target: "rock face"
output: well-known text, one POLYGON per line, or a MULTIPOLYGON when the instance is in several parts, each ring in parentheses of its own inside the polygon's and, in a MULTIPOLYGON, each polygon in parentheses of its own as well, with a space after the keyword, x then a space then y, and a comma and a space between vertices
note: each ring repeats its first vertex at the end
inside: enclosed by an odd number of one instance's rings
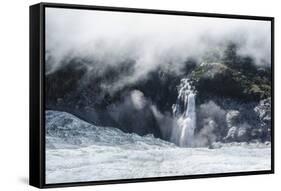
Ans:
MULTIPOLYGON (((104 67, 102 72, 89 67, 87 62, 95 62, 84 58, 75 58, 64 61, 63 67, 46 75, 46 83, 45 87, 46 97, 46 109, 64 111, 74 114, 80 118, 95 125, 116 127, 125 132, 134 133, 141 135, 152 134, 157 137, 168 140, 174 126, 172 107, 177 102, 178 96, 177 88, 182 79, 188 78, 196 91, 196 125, 195 136, 200 137, 200 144, 207 145, 211 142, 216 141, 267 141, 271 139, 271 68, 257 66, 251 57, 237 55, 235 46, 231 45, 214 57, 200 58, 200 63, 190 58, 183 63, 182 70, 177 72, 161 68, 156 68, 152 71, 142 80, 136 81, 126 86, 121 86, 112 91, 107 85, 119 80, 123 76, 130 76, 134 71, 135 60, 128 60, 110 67, 104 67)), ((91 63, 92 67, 96 63, 91 63)))
POLYGON ((248 141, 249 139, 248 134, 251 127, 246 123, 244 124, 242 124, 239 128, 237 134, 237 141, 240 142, 248 141))
POLYGON ((198 95, 199 102, 203 102, 207 99, 211 99, 214 97, 222 97, 230 99, 238 99, 244 102, 258 102, 271 96, 271 67, 262 67, 256 66, 254 60, 247 56, 241 56, 237 54, 237 45, 231 43, 222 50, 223 51, 213 52, 219 56, 214 56, 210 58, 207 58, 192 71, 190 75, 194 81, 198 95))
MULTIPOLYGON (((200 101, 216 96, 224 96, 233 99, 240 99, 246 101, 253 101, 257 102, 262 99, 270 97, 271 83, 270 74, 265 77, 258 76, 258 69, 253 69, 244 71, 239 68, 234 67, 228 65, 224 63, 209 63, 211 64, 201 63, 191 74, 191 78, 194 80, 200 101)), ((266 71, 268 72, 271 70, 267 69, 266 71)))
POLYGON ((238 127, 234 126, 230 128, 229 129, 227 135, 224 139, 226 141, 235 141, 237 136, 238 127))
POLYGON ((223 139, 223 140, 227 142, 236 141, 240 142, 247 141, 263 141, 261 142, 270 141, 271 139, 271 99, 269 98, 267 99, 261 100, 253 109, 256 119, 255 123, 252 124, 252 126, 248 124, 247 120, 250 121, 249 118, 241 116, 240 112, 236 110, 231 110, 227 112, 226 116, 226 120, 228 131, 226 135, 223 139))
POLYGON ((226 115, 226 119, 228 129, 229 128, 233 127, 233 126, 238 124, 239 122, 240 112, 236 110, 230 110, 226 115))
POLYGON ((235 110, 231 110, 227 112, 226 117, 226 121, 228 129, 228 131, 227 135, 222 139, 227 142, 235 141, 239 142, 248 141, 248 134, 251 127, 246 123, 240 123, 243 121, 241 115, 239 111, 235 110))
POLYGON ((252 132, 253 136, 259 137, 264 141, 265 141, 271 140, 271 98, 266 98, 268 99, 261 100, 257 106, 254 109, 258 117, 259 121, 259 127, 252 132))
POLYGON ((257 114, 259 118, 261 123, 261 127, 266 127, 270 126, 271 118, 271 98, 266 98, 268 99, 261 100, 258 105, 254 108, 254 110, 257 114))
MULTIPOLYGON (((211 101, 221 110, 225 112, 225 116, 220 118, 219 122, 215 120, 219 128, 215 128, 213 132, 220 132, 218 133, 214 133, 216 136, 216 141, 223 141, 230 142, 235 141, 239 142, 248 141, 266 141, 270 140, 271 118, 271 102, 270 98, 271 94, 271 67, 260 67, 256 66, 253 60, 246 56, 238 56, 235 45, 230 44, 220 56, 208 58, 200 64, 190 73, 190 77, 193 81, 194 86, 197 91, 197 101, 199 113, 201 106, 211 101)), ((214 106, 207 108, 203 117, 203 119, 208 117, 212 118, 215 112, 209 108, 214 108, 214 106)), ((197 120, 202 121, 202 118, 197 120)))
POLYGON ((247 123, 242 123, 244 124, 238 124, 240 125, 230 127, 227 134, 223 139, 226 142, 230 142, 234 141, 237 142, 241 142, 250 141, 249 133, 251 128, 247 123))

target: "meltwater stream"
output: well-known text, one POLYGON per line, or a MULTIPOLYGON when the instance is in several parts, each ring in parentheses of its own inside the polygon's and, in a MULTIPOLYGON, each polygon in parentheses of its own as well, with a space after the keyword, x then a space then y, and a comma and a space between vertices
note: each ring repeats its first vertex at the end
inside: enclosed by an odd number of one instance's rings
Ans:
POLYGON ((182 147, 192 147, 194 142, 194 131, 196 127, 196 121, 195 100, 196 94, 187 78, 183 79, 182 78, 180 85, 179 84, 177 103, 172 106, 173 114, 176 119, 177 125, 173 130, 172 132, 171 141, 178 145, 182 147))

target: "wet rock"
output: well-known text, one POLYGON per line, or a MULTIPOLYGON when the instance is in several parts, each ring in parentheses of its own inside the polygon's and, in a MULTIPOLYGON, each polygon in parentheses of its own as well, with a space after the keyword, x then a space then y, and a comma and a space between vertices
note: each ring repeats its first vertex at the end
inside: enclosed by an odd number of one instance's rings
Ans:
POLYGON ((226 116, 226 120, 228 128, 232 128, 231 127, 238 124, 239 123, 240 113, 239 111, 235 110, 229 110, 231 111, 227 112, 226 116))
POLYGON ((261 122, 261 127, 264 127, 270 125, 271 119, 271 98, 266 98, 268 99, 261 100, 258 105, 254 108, 254 110, 258 116, 261 122))
POLYGON ((236 126, 234 126, 229 129, 227 134, 225 138, 223 139, 228 142, 229 141, 235 141, 238 129, 238 127, 236 126))
POLYGON ((255 113, 256 113, 259 120, 259 127, 251 132, 251 136, 254 138, 258 138, 262 140, 263 141, 270 141, 271 139, 271 98, 267 98, 260 101, 258 105, 254 108, 255 113))
POLYGON ((233 126, 230 128, 229 129, 227 134, 224 138, 224 141, 229 142, 233 142, 231 141, 238 142, 245 142, 249 141, 249 132, 251 128, 249 124, 245 123, 241 124, 236 125, 238 126, 233 126))
POLYGON ((250 127, 249 125, 245 123, 246 124, 243 124, 238 128, 237 133, 237 141, 239 142, 243 142, 248 141, 249 137, 248 134, 248 130, 249 132, 250 127))

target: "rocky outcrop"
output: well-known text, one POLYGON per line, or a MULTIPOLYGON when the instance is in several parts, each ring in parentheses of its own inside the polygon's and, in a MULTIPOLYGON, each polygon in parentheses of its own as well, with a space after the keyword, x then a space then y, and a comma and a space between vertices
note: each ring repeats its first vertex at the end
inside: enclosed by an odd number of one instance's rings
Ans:
POLYGON ((266 128, 270 126, 271 120, 271 98, 266 98, 268 99, 261 100, 258 105, 254 108, 254 110, 257 114, 261 123, 260 123, 262 128, 266 128))
POLYGON ((269 98, 267 99, 261 100, 257 106, 253 109, 256 114, 256 122, 251 125, 247 123, 251 121, 251 120, 246 117, 242 116, 241 115, 239 111, 235 110, 231 110, 227 112, 226 117, 226 122, 228 130, 226 135, 223 139, 223 141, 227 142, 231 142, 236 141, 234 142, 256 141, 261 142, 270 141, 271 139, 271 99, 269 98))
POLYGON ((157 68, 146 75, 143 80, 136 81, 126 86, 121 86, 113 91, 105 86, 119 80, 120 77, 129 75, 135 72, 134 60, 127 60, 116 65, 104 68, 103 72, 97 71, 88 66, 87 62, 93 62, 82 58, 74 58, 70 60, 65 60, 62 67, 46 75, 45 85, 46 99, 46 109, 65 111, 71 113, 88 122, 96 125, 117 127, 125 132, 136 133, 140 135, 150 134, 169 141, 169 132, 164 134, 162 129, 173 129, 172 107, 177 101, 178 96, 177 87, 181 80, 187 78, 196 90, 196 124, 195 134, 202 139, 205 145, 213 141, 238 142, 255 140, 260 141, 270 140, 271 131, 271 67, 258 67, 250 57, 236 55, 235 48, 231 47, 218 57, 204 60, 201 64, 191 59, 183 64, 182 70, 175 72, 161 68, 157 68), (142 96, 133 95, 137 100, 132 99, 131 93, 138 90, 142 96), (139 98, 147 100, 138 104, 139 98))
MULTIPOLYGON (((271 81, 270 74, 262 77, 258 75, 258 69, 251 69, 254 71, 244 71, 224 63, 201 63, 191 74, 191 79, 193 79, 195 87, 198 92, 198 97, 200 102, 213 97, 223 97, 233 99, 239 99, 245 101, 253 101, 257 102, 270 96, 271 85, 271 81)), ((267 68, 263 70, 269 72, 271 68, 267 68)))
MULTIPOLYGON (((235 45, 231 44, 221 53, 222 57, 218 56, 216 58, 206 59, 193 70, 190 74, 190 78, 197 92, 197 104, 200 105, 213 101, 221 110, 225 111, 225 119, 221 118, 221 121, 226 120, 218 124, 219 128, 214 129, 217 141, 233 142, 256 141, 262 141, 262 142, 270 140, 271 120, 271 68, 256 66, 252 58, 245 56, 241 56, 237 54, 235 45)), ((211 109, 208 108, 205 113, 209 114, 198 120, 200 125, 200 121, 207 117, 212 117, 213 113, 211 109)))
POLYGON ((254 109, 258 117, 259 121, 259 125, 257 129, 253 130, 252 135, 252 136, 257 137, 261 137, 259 138, 263 141, 266 141, 271 140, 271 98, 266 98, 268 99, 261 100, 257 106, 254 109))
POLYGON ((228 113, 227 111, 226 118, 227 127, 230 128, 238 124, 239 122, 240 116, 240 112, 236 110, 230 110, 228 113))
POLYGON ((226 117, 226 121, 228 129, 227 135, 222 139, 227 142, 235 141, 240 142, 244 141, 248 141, 248 135, 250 128, 250 127, 246 122, 242 123, 243 121, 240 112, 236 110, 231 110, 227 112, 226 117))

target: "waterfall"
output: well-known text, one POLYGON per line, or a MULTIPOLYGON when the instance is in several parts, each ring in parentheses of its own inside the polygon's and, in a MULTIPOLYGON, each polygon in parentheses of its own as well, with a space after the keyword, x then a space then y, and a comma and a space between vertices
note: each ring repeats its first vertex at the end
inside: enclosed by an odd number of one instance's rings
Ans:
POLYGON ((194 131, 196 127, 196 121, 195 100, 196 94, 187 78, 183 79, 182 79, 180 84, 178 88, 178 95, 176 104, 173 104, 172 108, 173 114, 176 120, 176 127, 173 128, 172 132, 171 141, 182 147, 192 147, 193 145, 194 135, 194 131))

